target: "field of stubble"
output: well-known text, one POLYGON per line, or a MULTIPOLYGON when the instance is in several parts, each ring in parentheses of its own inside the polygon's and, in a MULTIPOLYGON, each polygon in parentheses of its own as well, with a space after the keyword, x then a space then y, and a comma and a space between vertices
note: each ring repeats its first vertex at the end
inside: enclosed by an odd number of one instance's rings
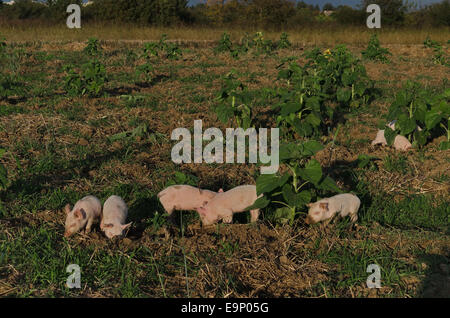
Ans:
MULTIPOLYGON (((0 100, 0 147, 6 150, 0 159, 8 173, 8 182, 1 194, 2 209, 0 213, 0 297, 382 297, 450 297, 450 176, 450 150, 439 150, 443 136, 432 140, 420 149, 398 152, 388 147, 372 147, 370 143, 377 131, 377 126, 405 80, 410 79, 438 92, 448 89, 449 67, 433 63, 433 50, 421 44, 385 44, 392 54, 390 64, 362 61, 380 93, 376 100, 344 115, 338 134, 335 127, 319 139, 325 148, 314 156, 342 190, 357 194, 362 201, 357 224, 352 227, 346 219, 325 227, 306 225, 301 215, 291 224, 280 225, 272 220, 269 209, 263 210, 259 222, 250 225, 246 214, 236 215, 233 224, 202 228, 196 212, 176 213, 175 223, 170 223, 155 194, 171 183, 187 183, 216 191, 220 188, 227 190, 242 184, 255 184, 260 167, 252 164, 191 164, 177 165, 171 161, 171 131, 179 127, 193 128, 193 121, 201 118, 204 127, 217 127, 223 130, 229 126, 219 121, 214 111, 224 75, 234 68, 238 78, 254 93, 253 114, 273 128, 276 124, 270 113, 270 101, 257 97, 265 89, 284 85, 277 78, 279 65, 287 58, 303 62, 301 55, 313 46, 309 44, 299 44, 267 54, 245 54, 236 59, 225 53, 214 54, 212 43, 180 43, 181 57, 173 61, 159 55, 151 80, 144 83, 136 76, 143 42, 100 41, 102 52, 100 60, 105 66, 108 79, 100 97, 68 96, 64 88, 65 64, 82 65, 90 60, 84 51, 87 42, 63 42, 39 41, 9 42, 7 37, 7 52, 16 59, 8 67, 16 72, 22 86, 19 92, 0 100), (133 225, 126 238, 108 240, 96 226, 90 234, 79 233, 68 239, 64 238, 65 203, 73 203, 87 194, 94 194, 103 201, 113 193, 122 196, 129 206, 129 218, 133 225), (79 264, 82 271, 81 289, 68 289, 66 267, 70 264, 79 264), (378 264, 381 268, 381 289, 367 289, 368 264, 378 264), (363 167, 358 166, 358 157, 363 154, 375 157, 371 164, 363 167)), ((367 45, 346 45, 356 57, 367 45)), ((330 47, 318 45, 322 51, 330 47)))

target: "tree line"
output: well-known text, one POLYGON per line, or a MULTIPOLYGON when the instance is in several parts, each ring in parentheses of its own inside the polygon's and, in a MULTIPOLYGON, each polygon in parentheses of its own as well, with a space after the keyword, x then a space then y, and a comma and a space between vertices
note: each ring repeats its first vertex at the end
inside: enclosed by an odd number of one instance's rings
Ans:
POLYGON ((208 26, 213 27, 233 26, 240 27, 254 27, 270 29, 293 29, 305 26, 312 26, 326 24, 357 25, 364 25, 367 17, 366 8, 368 4, 374 3, 379 4, 382 10, 382 25, 407 26, 450 26, 450 0, 444 0, 438 3, 419 8, 407 1, 399 0, 362 0, 358 8, 353 8, 345 5, 335 6, 329 2, 322 8, 327 11, 325 15, 318 5, 309 5, 302 1, 288 0, 207 0, 194 6, 188 6, 188 0, 92 0, 90 4, 82 7, 82 0, 46 0, 41 2, 30 0, 16 0, 14 5, 8 5, 0 2, 0 17, 2 21, 23 20, 36 20, 48 23, 59 23, 65 20, 67 16, 66 9, 69 4, 79 4, 82 9, 82 18, 83 22, 129 23, 141 25, 171 26, 176 25, 208 26))

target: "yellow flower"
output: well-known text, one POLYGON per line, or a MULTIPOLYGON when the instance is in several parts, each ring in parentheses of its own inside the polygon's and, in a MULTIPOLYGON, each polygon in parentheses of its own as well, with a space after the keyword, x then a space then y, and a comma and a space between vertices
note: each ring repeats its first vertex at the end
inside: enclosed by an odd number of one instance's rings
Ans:
POLYGON ((328 58, 333 54, 331 53, 330 49, 328 49, 324 51, 323 54, 324 55, 328 58))

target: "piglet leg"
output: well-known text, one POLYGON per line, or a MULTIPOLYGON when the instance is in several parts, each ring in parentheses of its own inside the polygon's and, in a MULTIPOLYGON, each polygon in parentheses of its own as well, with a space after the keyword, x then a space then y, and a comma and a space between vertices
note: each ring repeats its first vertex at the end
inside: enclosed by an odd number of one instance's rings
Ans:
POLYGON ((386 145, 387 145, 387 142, 384 136, 384 130, 379 130, 377 133, 376 137, 372 142, 372 146, 379 144, 386 145))
POLYGON ((222 219, 223 223, 232 223, 232 215, 233 214, 229 215, 226 216, 222 219))
POLYGON ((93 218, 89 218, 87 222, 86 229, 85 228, 85 233, 90 233, 94 218, 93 220, 93 218))
POLYGON ((254 209, 256 210, 251 210, 250 212, 251 218, 251 222, 256 222, 258 219, 260 211, 259 209, 254 209))

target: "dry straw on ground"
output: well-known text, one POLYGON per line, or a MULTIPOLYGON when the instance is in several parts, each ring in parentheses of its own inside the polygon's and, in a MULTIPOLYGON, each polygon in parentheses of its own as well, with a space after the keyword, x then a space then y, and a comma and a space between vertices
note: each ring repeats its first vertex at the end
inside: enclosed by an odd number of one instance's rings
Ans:
MULTIPOLYGON (((0 34, 6 37, 8 41, 84 41, 91 37, 95 37, 104 40, 134 40, 141 41, 158 40, 162 34, 167 34, 169 38, 182 41, 195 42, 206 45, 218 40, 223 32, 229 32, 233 41, 238 41, 247 31, 250 35, 262 30, 253 29, 225 28, 183 27, 178 28, 142 27, 123 25, 83 25, 81 29, 68 29, 63 22, 60 26, 51 26, 23 24, 0 24, 0 34)), ((293 43, 302 46, 307 45, 328 45, 345 44, 366 45, 371 35, 374 31, 363 26, 359 27, 339 26, 334 25, 323 27, 300 27, 294 30, 285 30, 293 43)), ((422 29, 402 28, 383 28, 378 30, 380 41, 384 44, 421 44, 427 36, 432 36, 434 40, 445 42, 449 39, 450 28, 426 28, 422 29)), ((279 39, 281 32, 264 31, 264 37, 274 40, 279 39)))

